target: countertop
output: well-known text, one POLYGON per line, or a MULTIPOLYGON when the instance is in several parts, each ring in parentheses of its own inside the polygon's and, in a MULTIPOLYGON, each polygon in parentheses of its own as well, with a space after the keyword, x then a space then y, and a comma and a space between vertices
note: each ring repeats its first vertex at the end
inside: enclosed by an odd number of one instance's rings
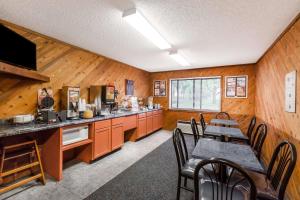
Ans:
POLYGON ((158 110, 162 110, 160 109, 151 109, 153 110, 133 111, 124 111, 121 113, 106 115, 107 116, 96 117, 89 119, 84 119, 68 120, 64 122, 53 123, 49 124, 45 123, 37 123, 31 122, 33 123, 19 125, 5 124, 0 125, 0 138, 28 133, 41 131, 46 130, 63 127, 66 126, 87 123, 109 119, 133 115, 148 112, 158 110))

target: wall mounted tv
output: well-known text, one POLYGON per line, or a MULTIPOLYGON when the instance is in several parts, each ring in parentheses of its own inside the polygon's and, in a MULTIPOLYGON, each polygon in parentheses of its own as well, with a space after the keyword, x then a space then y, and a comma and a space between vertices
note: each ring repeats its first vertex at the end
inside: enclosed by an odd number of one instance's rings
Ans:
POLYGON ((3 62, 23 68, 31 69, 32 70, 36 70, 36 45, 32 42, 4 26, 4 25, 0 24, 0 61, 3 62))

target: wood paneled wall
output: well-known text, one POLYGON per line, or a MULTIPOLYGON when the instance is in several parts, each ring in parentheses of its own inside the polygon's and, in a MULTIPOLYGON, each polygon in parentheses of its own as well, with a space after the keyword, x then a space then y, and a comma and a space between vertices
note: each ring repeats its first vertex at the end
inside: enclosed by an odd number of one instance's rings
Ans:
MULTIPOLYGON (((241 128, 245 131, 249 123, 251 117, 254 116, 255 85, 255 69, 254 65, 239 65, 235 66, 231 66, 210 68, 190 70, 173 71, 152 73, 151 76, 152 82, 155 80, 167 80, 167 97, 155 97, 154 100, 155 103, 160 103, 166 110, 164 113, 164 128, 170 130, 175 129, 177 120, 189 120, 194 116, 198 122, 199 116, 199 112, 187 111, 169 110, 169 80, 175 78, 199 77, 216 76, 221 76, 222 78, 221 82, 222 88, 222 102, 221 107, 222 111, 228 112, 232 117, 238 119, 241 125, 241 128), (229 76, 231 75, 248 75, 248 98, 244 99, 240 98, 225 98, 225 76, 229 76)), ((205 113, 204 116, 207 122, 217 113, 205 113)), ((152 86, 152 95, 153 93, 153 84, 152 86)))
POLYGON ((298 160, 294 173, 288 187, 288 193, 289 199, 300 199, 300 120, 300 102, 299 104, 300 96, 300 22, 299 17, 296 22, 283 36, 264 56, 256 65, 256 93, 255 97, 256 103, 255 112, 259 120, 266 122, 268 126, 268 135, 265 143, 263 147, 263 159, 268 163, 275 147, 282 139, 287 139, 294 143, 297 146, 298 160), (285 84, 285 75, 289 72, 297 69, 297 96, 296 113, 288 113, 284 111, 285 99, 285 90, 284 92, 285 84))
POLYGON ((11 116, 19 114, 32 113, 36 112, 37 96, 37 89, 45 87, 53 88, 55 101, 55 109, 59 111, 60 103, 60 90, 63 85, 76 86, 81 86, 81 97, 88 99, 88 88, 92 85, 103 85, 109 83, 115 83, 116 89, 120 91, 119 99, 125 95, 125 79, 135 80, 134 89, 135 96, 146 98, 145 97, 149 96, 150 88, 149 84, 150 80, 150 73, 127 65, 116 61, 75 47, 24 29, 20 27, 13 26, 7 26, 37 44, 37 60, 38 72, 51 77, 50 83, 42 83, 27 79, 21 79, 20 77, 10 76, 6 74, 0 74, 0 119, 7 118, 11 116))

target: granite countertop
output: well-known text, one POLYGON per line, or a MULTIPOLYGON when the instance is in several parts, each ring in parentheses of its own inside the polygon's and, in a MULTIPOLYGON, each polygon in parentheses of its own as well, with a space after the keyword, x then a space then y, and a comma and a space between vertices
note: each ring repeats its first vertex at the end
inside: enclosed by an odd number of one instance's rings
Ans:
POLYGON ((45 123, 34 123, 34 122, 27 124, 11 125, 13 124, 0 124, 0 138, 3 137, 18 135, 32 132, 36 132, 46 130, 63 127, 65 126, 78 124, 87 123, 109 119, 133 115, 148 112, 157 110, 161 110, 159 109, 151 109, 153 110, 133 111, 124 111, 121 113, 112 114, 104 116, 91 118, 92 119, 86 119, 68 120, 64 122, 53 123, 49 124, 45 123))
POLYGON ((226 142, 222 142, 210 139, 209 139, 204 138, 199 140, 195 148, 192 153, 192 157, 197 158, 204 159, 217 158, 221 158, 229 160, 236 163, 249 170, 255 171, 258 172, 264 172, 264 170, 262 166, 252 150, 250 146, 237 144, 226 142))

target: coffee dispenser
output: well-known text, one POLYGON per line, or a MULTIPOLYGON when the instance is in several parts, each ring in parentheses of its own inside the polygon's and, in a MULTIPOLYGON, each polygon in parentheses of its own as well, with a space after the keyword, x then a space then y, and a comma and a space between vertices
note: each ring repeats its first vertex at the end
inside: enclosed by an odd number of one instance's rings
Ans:
POLYGON ((63 110, 67 110, 67 118, 70 119, 78 119, 79 117, 79 107, 80 91, 80 87, 77 87, 63 86, 62 91, 62 108, 63 110))

